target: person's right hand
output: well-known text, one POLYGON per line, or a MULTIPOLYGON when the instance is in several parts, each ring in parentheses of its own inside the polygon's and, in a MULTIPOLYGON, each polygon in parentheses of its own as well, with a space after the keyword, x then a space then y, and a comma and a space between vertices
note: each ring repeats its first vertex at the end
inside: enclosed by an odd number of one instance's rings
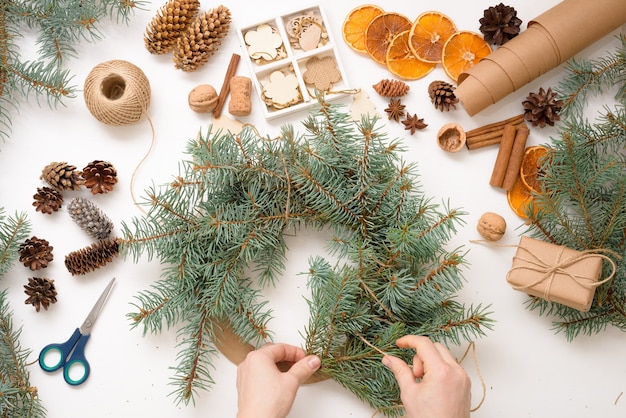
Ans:
POLYGON ((398 339, 396 343, 400 348, 411 348, 415 350, 412 368, 399 358, 388 355, 383 357, 382 361, 394 374, 401 391, 401 399, 404 405, 407 418, 466 418, 470 417, 471 387, 471 382, 467 374, 445 347, 439 343, 433 343, 428 337, 411 335, 398 339))

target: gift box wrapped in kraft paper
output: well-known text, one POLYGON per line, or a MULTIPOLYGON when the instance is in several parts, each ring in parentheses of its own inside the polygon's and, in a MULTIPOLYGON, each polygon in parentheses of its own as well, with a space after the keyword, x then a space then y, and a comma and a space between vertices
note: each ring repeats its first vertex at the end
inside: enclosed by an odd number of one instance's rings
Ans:
POLYGON ((554 302, 562 304, 584 312, 590 309, 594 296, 596 287, 612 279, 615 271, 615 262, 601 250, 578 251, 570 248, 549 243, 528 237, 522 236, 506 279, 513 289, 554 302), (613 266, 613 272, 607 277, 601 280, 603 265, 603 259, 613 266))
POLYGON ((459 76, 457 88, 454 92, 469 115, 474 115, 569 59, 582 50, 608 34, 626 22, 626 0, 564 0, 555 6, 529 22, 527 29, 514 38, 498 48, 488 56, 459 76))

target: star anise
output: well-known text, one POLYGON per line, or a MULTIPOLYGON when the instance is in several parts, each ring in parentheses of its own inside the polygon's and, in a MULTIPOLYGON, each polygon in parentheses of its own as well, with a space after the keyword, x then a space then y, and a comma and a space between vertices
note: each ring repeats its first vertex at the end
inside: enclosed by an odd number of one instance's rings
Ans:
POLYGON ((497 5, 484 10, 484 17, 479 19, 481 33, 483 33, 485 41, 497 45, 502 45, 509 41, 520 33, 520 26, 522 22, 517 16, 517 11, 512 7, 500 3, 497 5))
POLYGON ((417 114, 407 114, 405 118, 402 122, 405 127, 405 130, 410 130, 410 134, 413 135, 416 130, 420 130, 426 128, 428 125, 425 123, 423 118, 418 118, 417 114))
POLYGON ((405 105, 401 103, 401 99, 395 99, 391 98, 389 104, 385 111, 388 115, 389 120, 394 120, 397 122, 405 115, 404 108, 405 110, 405 105))

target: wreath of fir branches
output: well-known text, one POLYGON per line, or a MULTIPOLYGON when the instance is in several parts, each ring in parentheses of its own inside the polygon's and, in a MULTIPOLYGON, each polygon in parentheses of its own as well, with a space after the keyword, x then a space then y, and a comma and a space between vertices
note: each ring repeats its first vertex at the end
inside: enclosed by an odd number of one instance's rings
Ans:
POLYGON ((322 357, 321 373, 339 382, 367 403, 389 415, 402 414, 399 390, 392 374, 381 363, 382 352, 391 353, 411 361, 413 353, 396 348, 395 340, 405 334, 425 334, 436 340, 457 343, 473 340, 492 326, 485 306, 466 307, 454 298, 463 285, 462 270, 465 252, 461 247, 448 252, 445 247, 462 222, 462 211, 433 203, 420 191, 415 165, 403 162, 400 155, 402 148, 398 140, 389 140, 375 117, 356 122, 336 104, 330 105, 320 96, 320 108, 302 122, 306 134, 298 135, 292 126, 283 126, 278 139, 261 138, 253 127, 245 127, 239 135, 209 130, 187 144, 189 160, 181 162, 181 173, 172 184, 148 192, 150 208, 146 216, 124 225, 123 254, 157 256, 164 266, 162 278, 136 297, 138 310, 130 315, 135 325, 144 325, 144 332, 160 332, 164 326, 180 325, 180 342, 174 381, 178 402, 189 402, 197 390, 211 385, 210 367, 226 323, 243 342, 259 345, 271 338, 269 327, 270 314, 261 291, 268 284, 278 284, 287 253, 284 233, 296 233, 303 227, 328 229, 332 233, 326 244, 336 263, 311 253, 308 276, 310 318, 303 333, 305 351, 322 357))
MULTIPOLYGON (((626 98, 626 36, 620 35, 615 50, 600 58, 591 60, 570 60, 557 90, 565 104, 561 112, 562 120, 557 138, 552 138, 540 173, 541 192, 536 193, 536 213, 530 207, 527 214, 530 220, 529 233, 535 237, 557 244, 580 250, 604 249, 612 251, 622 258, 615 257, 616 271, 613 279, 597 289, 591 309, 584 312, 538 298, 530 298, 526 307, 543 315, 554 315, 554 329, 565 334, 570 341, 581 333, 591 335, 600 332, 611 324, 626 332, 626 98), (588 103, 595 95, 607 103, 593 115, 596 120, 588 121, 588 103)), ((610 274, 610 266, 605 265, 604 278, 610 274)))

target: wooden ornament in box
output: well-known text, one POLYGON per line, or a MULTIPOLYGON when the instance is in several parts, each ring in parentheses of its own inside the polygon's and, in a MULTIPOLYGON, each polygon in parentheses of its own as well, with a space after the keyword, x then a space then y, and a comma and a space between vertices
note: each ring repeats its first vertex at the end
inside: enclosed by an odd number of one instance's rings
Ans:
POLYGON ((325 13, 319 5, 306 8, 292 11, 273 18, 240 27, 237 32, 244 52, 243 56, 250 71, 253 84, 261 101, 265 119, 271 119, 309 108, 317 104, 316 91, 328 91, 326 99, 331 100, 344 96, 349 87, 344 69, 338 55, 335 42, 330 32, 325 13))
POLYGON ((590 309, 594 296, 596 288, 612 278, 615 270, 615 265, 611 258, 600 253, 604 250, 597 250, 579 251, 528 237, 522 236, 510 269, 506 278, 508 283, 516 290, 522 291, 530 295, 540 297, 548 301, 560 303, 586 313, 590 309), (603 259, 613 264, 613 273, 605 279, 601 280, 603 259))

